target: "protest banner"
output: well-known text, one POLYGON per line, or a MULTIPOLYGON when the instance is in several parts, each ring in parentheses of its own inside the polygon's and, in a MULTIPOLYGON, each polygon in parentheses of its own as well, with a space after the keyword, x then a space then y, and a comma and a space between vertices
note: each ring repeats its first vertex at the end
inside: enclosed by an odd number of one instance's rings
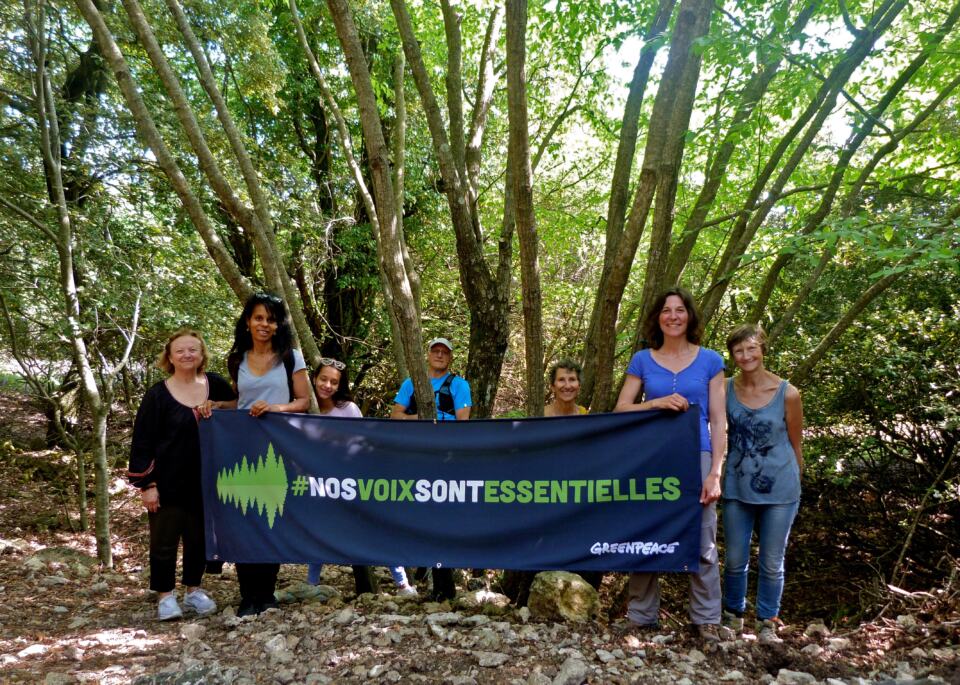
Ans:
POLYGON ((268 414, 256 419, 241 411, 217 411, 200 425, 208 558, 228 561, 428 566, 438 567, 631 571, 689 571, 697 567, 701 508, 697 415, 696 407, 684 413, 638 412, 559 418, 441 422, 335 418, 296 414, 268 414))

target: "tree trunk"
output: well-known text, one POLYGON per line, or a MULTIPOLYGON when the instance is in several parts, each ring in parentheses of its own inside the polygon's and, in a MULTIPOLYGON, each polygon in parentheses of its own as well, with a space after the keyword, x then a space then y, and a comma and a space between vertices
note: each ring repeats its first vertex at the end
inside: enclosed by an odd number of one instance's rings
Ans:
POLYGON ((526 0, 507 0, 506 23, 509 138, 508 163, 513 170, 513 185, 515 206, 516 228, 520 246, 521 278, 525 339, 526 414, 530 416, 543 416, 544 396, 542 301, 538 255, 538 239, 533 201, 533 184, 530 154, 526 92, 525 51, 527 12, 526 0))
POLYGON ((98 466, 95 488, 96 496, 96 542, 98 559, 104 568, 112 568, 112 554, 109 531, 109 475, 106 469, 106 426, 105 419, 108 408, 104 404, 88 354, 80 323, 81 305, 75 281, 73 257, 74 231, 64 192, 62 170, 60 163, 60 139, 58 119, 51 87, 46 71, 46 58, 44 10, 41 5, 35 18, 29 6, 26 14, 28 38, 35 68, 33 93, 40 136, 40 145, 51 203, 56 210, 57 232, 49 231, 58 253, 60 289, 64 300, 66 329, 79 375, 82 388, 94 421, 94 433, 97 438, 94 444, 95 462, 98 466))
POLYGON ((356 93, 365 142, 369 158, 379 229, 378 246, 390 286, 394 311, 399 324, 405 359, 411 374, 421 418, 435 418, 434 394, 427 374, 419 319, 413 293, 403 260, 396 198, 390 173, 390 161, 370 75, 353 18, 346 0, 328 0, 327 4, 334 22, 356 93))
MULTIPOLYGON (((471 169, 478 168, 478 151, 490 102, 492 87, 489 80, 481 81, 483 87, 475 102, 470 135, 470 152, 463 151, 463 164, 458 151, 462 141, 466 140, 461 131, 448 135, 404 0, 391 0, 405 55, 421 100, 443 183, 452 225, 455 232, 461 284, 470 315, 470 352, 466 376, 472 385, 474 403, 471 415, 480 418, 487 417, 492 409, 506 348, 508 329, 510 279, 501 277, 509 268, 512 249, 502 232, 496 278, 490 271, 485 260, 482 230, 476 199, 464 168, 469 156, 471 169)), ((444 13, 444 23, 448 46, 448 72, 455 72, 449 83, 457 79, 460 44, 459 19, 450 7, 444 13)), ((479 73, 489 75, 487 61, 492 59, 492 45, 486 40, 479 73)), ((496 19, 494 14, 489 24, 487 36, 495 35, 496 19)), ((462 126, 463 117, 456 114, 458 103, 453 103, 454 115, 462 126)), ((504 222, 512 232, 513 222, 504 222)))
MULTIPOLYGON (((597 319, 597 347, 595 381, 590 407, 595 411, 608 411, 612 403, 613 367, 617 338, 611 334, 615 329, 620 304, 649 211, 658 190, 663 192, 661 222, 669 222, 676 185, 675 175, 683 149, 683 136, 687 128, 699 71, 700 57, 694 54, 694 42, 708 31, 713 4, 704 0, 683 0, 679 8, 666 66, 653 106, 641 173, 633 204, 609 272, 607 287, 600 295, 601 309, 597 319)), ((662 245, 652 249, 663 250, 662 245)))
POLYGON ((645 92, 653 62, 662 44, 657 38, 665 31, 674 8, 675 0, 661 0, 657 10, 644 37, 644 44, 632 78, 624 111, 608 206, 605 251, 601 275, 584 346, 582 387, 580 397, 585 404, 590 405, 593 397, 597 368, 599 339, 601 332, 598 324, 610 286, 610 273, 619 250, 629 195, 630 180, 639 128, 639 119, 645 92))

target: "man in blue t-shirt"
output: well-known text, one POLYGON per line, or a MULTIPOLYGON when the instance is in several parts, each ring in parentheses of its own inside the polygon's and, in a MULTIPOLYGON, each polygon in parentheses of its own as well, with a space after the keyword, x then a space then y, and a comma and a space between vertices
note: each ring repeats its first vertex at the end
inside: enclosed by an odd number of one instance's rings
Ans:
MULTIPOLYGON (((470 387, 468 382, 459 376, 450 373, 449 368, 452 360, 453 346, 449 340, 438 336, 427 343, 429 371, 437 409, 437 421, 463 421, 469 419, 472 403, 470 387)), ((403 381, 394 401, 395 403, 391 415, 391 419, 414 420, 419 418, 415 402, 412 380, 408 378, 403 381)), ((432 568, 431 570, 433 586, 431 596, 437 600, 453 599, 456 594, 452 568, 432 568)))
MULTIPOLYGON (((453 346, 447 338, 437 337, 428 342, 428 364, 437 410, 437 421, 469 420, 472 403, 470 385, 465 379, 449 372, 449 368, 452 361, 453 346)), ((419 418, 414 401, 412 380, 408 377, 403 382, 394 400, 395 404, 390 418, 407 420, 419 418)))

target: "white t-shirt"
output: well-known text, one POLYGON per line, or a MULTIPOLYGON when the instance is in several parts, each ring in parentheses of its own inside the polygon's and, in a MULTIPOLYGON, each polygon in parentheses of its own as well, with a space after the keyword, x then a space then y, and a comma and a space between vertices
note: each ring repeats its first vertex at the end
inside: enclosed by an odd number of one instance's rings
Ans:
MULTIPOLYGON (((237 384, 239 409, 248 409, 257 401, 262 399, 271 404, 287 404, 290 400, 290 394, 284 363, 278 358, 276 365, 265 374, 261 376, 257 376, 250 372, 247 362, 247 352, 239 366, 237 384)), ((292 350, 294 360, 293 374, 306 368, 304 358, 299 350, 292 350)))
POLYGON ((336 417, 361 418, 362 414, 358 406, 353 402, 349 401, 340 407, 334 406, 329 412, 320 414, 321 416, 336 417))

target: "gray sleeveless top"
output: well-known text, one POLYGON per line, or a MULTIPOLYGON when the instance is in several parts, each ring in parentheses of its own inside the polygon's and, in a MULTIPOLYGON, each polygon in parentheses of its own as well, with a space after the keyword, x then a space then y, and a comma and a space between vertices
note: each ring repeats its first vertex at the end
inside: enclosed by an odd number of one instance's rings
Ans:
POLYGON ((800 476, 795 454, 787 433, 784 398, 789 383, 782 381, 773 398, 763 407, 754 410, 740 403, 734 390, 733 379, 728 379, 726 402, 728 429, 728 453, 723 488, 723 497, 753 504, 784 504, 798 501, 800 496, 800 476))

